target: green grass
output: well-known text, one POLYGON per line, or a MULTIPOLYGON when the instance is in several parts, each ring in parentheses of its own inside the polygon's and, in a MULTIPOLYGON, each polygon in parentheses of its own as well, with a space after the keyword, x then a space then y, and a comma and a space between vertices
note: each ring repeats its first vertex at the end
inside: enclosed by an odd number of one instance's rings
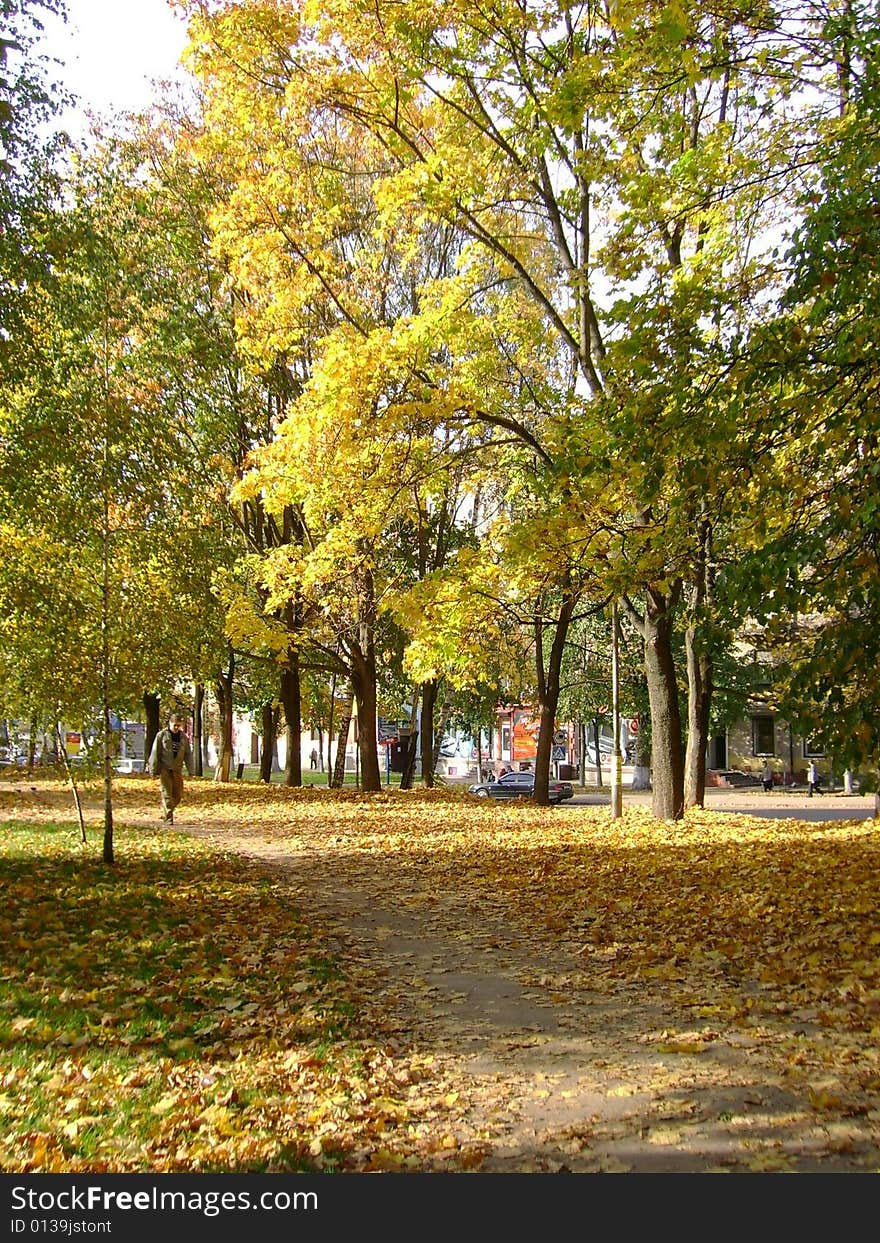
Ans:
POLYGON ((119 859, 112 869, 79 844, 73 824, 0 823, 0 1101, 0 1170, 308 1168, 308 1128, 290 1102, 287 1067, 292 1050, 303 1049, 311 1077, 358 1073, 358 1053, 351 1036, 358 1013, 346 994, 345 972, 312 929, 303 924, 288 893, 247 863, 175 834, 118 829, 119 859))

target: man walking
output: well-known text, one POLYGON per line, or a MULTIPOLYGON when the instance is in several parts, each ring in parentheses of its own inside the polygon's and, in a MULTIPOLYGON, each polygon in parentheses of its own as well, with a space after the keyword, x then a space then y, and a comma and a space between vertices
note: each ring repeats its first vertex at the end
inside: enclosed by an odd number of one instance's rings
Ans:
POLYGON ((155 737, 148 761, 148 767, 151 774, 159 777, 161 792, 161 821, 173 825, 173 812, 182 799, 183 789, 183 766, 192 776, 192 751, 190 741, 184 730, 184 717, 178 713, 172 713, 167 728, 160 731, 155 737))
POLYGON ((773 774, 769 764, 766 760, 762 768, 761 779, 764 791, 771 792, 773 788, 773 774))
POLYGON ((820 780, 817 766, 814 760, 810 760, 807 770, 808 792, 807 790, 808 797, 821 793, 820 784, 820 780))

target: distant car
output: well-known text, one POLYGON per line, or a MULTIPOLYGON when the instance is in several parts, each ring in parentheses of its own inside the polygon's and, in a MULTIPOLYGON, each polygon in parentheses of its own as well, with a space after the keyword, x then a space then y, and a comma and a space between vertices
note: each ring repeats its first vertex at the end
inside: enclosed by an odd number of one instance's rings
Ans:
POLYGON ((118 759, 115 765, 115 771, 120 774, 131 773, 141 773, 145 771, 145 763, 142 758, 128 757, 123 757, 118 759))
MULTIPOLYGON (((469 792, 479 797, 487 797, 498 799, 533 798, 535 777, 534 772, 511 772, 494 781, 476 783, 469 787, 469 792)), ((551 779, 549 783, 549 798, 551 803, 558 803, 573 797, 574 791, 570 782, 551 779)))
POLYGON ((721 770, 718 775, 724 785, 731 786, 756 786, 761 784, 761 779, 759 775, 755 773, 738 770, 721 770))

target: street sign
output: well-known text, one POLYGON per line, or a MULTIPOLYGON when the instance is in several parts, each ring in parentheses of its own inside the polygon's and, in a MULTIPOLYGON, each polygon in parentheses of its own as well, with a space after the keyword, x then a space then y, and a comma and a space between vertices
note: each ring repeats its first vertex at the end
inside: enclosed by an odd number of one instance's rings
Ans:
POLYGON ((565 746, 557 745, 552 746, 552 753, 551 757, 553 761, 564 761, 567 757, 567 750, 565 746))

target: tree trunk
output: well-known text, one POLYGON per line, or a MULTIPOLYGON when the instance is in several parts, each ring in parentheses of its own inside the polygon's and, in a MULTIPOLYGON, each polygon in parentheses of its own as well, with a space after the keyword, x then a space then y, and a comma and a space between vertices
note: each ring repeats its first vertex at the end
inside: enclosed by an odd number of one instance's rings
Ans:
POLYGON ((329 785, 333 788, 343 788, 345 778, 345 766, 347 742, 353 713, 353 696, 350 691, 340 721, 335 762, 329 785))
POLYGON ((540 726, 535 764, 535 777, 533 799, 534 803, 541 806, 549 806, 549 788, 551 755, 555 728, 555 704, 551 702, 551 698, 542 697, 539 707, 540 726))
POLYGON ((331 677, 327 730, 327 763, 328 785, 332 787, 333 781, 333 759, 332 750, 334 725, 335 703, 336 673, 334 672, 331 677))
POLYGON ((149 692, 143 692, 143 703, 145 715, 145 759, 150 755, 155 738, 160 729, 160 711, 161 707, 159 695, 149 692))
POLYGON ((653 813, 659 820, 680 820, 684 813, 684 769, 681 720, 676 673, 672 648, 673 610, 674 604, 671 598, 654 589, 646 591, 646 606, 643 626, 645 662, 650 707, 653 765, 653 813))
POLYGON ((114 864, 114 824, 112 794, 113 756, 113 742, 111 726, 110 681, 112 606, 110 576, 111 541, 110 530, 110 504, 107 483, 108 438, 105 434, 104 445, 104 459, 102 475, 102 573, 101 596, 101 693, 104 807, 103 860, 108 865, 114 864))
POLYGON ((685 762, 685 806, 690 807, 703 807, 705 799, 706 766, 713 678, 713 664, 711 654, 703 648, 693 626, 689 626, 686 633, 686 644, 688 679, 688 729, 685 762))
MULTIPOLYGON (((203 763, 203 740, 204 726, 203 721, 205 693, 205 687, 203 683, 197 681, 194 686, 193 737, 192 747, 193 753, 194 775, 202 777, 204 772, 203 763)), ((145 754, 149 755, 149 749, 145 754)))
POLYGON ((81 800, 75 777, 61 732, 60 725, 56 724, 55 728, 56 742, 56 747, 62 761, 68 781, 70 785, 77 813, 80 830, 80 840, 85 845, 87 841, 86 830, 81 800))
POLYGON ((645 791, 650 788, 650 753, 641 729, 633 745, 633 776, 631 790, 645 791))
POLYGON ((562 661, 568 632, 577 597, 565 593, 556 621, 547 669, 544 669, 543 636, 544 628, 542 620, 536 620, 536 669, 538 680, 540 728, 535 766, 534 803, 544 806, 549 805, 550 765, 560 691, 562 661))
POLYGON ((594 742, 596 761, 595 767, 596 775, 596 784, 599 789, 603 788, 603 779, 601 763, 600 740, 600 725, 599 716, 593 718, 593 726, 594 742))
POLYGON ((366 653, 359 648, 352 653, 352 685, 358 708, 358 741, 360 758, 361 786, 364 792, 372 793, 381 791, 381 777, 378 756, 377 725, 377 692, 376 671, 373 655, 371 634, 366 653))
POLYGON ((412 789, 414 782, 415 768, 418 752, 419 735, 418 730, 418 706, 422 691, 420 686, 414 692, 410 721, 410 732, 407 742, 407 750, 403 759, 400 789, 412 789))
POLYGON ((230 646, 228 668, 226 672, 218 670, 215 688, 220 721, 220 751, 213 779, 218 782, 226 782, 230 781, 233 755, 233 714, 234 710, 233 691, 235 660, 234 654, 230 646))
POLYGON ((422 684, 422 709, 420 725, 422 780, 426 788, 432 788, 434 784, 435 753, 434 746, 434 715, 439 686, 438 680, 434 679, 422 684))
POLYGON ((261 728, 262 732, 260 762, 260 780, 268 785, 271 781, 273 753, 275 741, 275 735, 276 721, 274 704, 271 700, 261 704, 261 728))
POLYGON ((434 718, 434 730, 432 755, 434 778, 436 782, 436 769, 443 741, 446 735, 449 720, 452 714, 451 690, 447 689, 438 719, 435 703, 434 718))
POLYGON ((29 777, 33 774, 36 752, 36 737, 38 725, 36 719, 31 718, 29 722, 29 728, 27 754, 27 770, 29 777))
POLYGON ((706 765, 713 686, 713 657, 706 630, 710 619, 705 615, 714 603, 714 570, 712 556, 712 525, 704 518, 699 524, 698 537, 699 549, 688 624, 685 637, 688 681, 688 730, 685 763, 685 803, 686 807, 703 806, 705 799, 706 765))
POLYGON ((349 668, 352 688, 357 704, 357 740, 361 785, 364 792, 381 792, 381 779, 378 751, 377 682, 375 647, 375 627, 377 615, 374 578, 371 569, 364 568, 359 582, 357 634, 348 643, 349 668))
POLYGON ((299 658, 298 653, 293 649, 289 650, 287 666, 282 670, 280 680, 280 697, 285 717, 287 745, 284 784, 293 787, 302 786, 301 734, 302 733, 299 658))
MULTIPOLYGON (((103 774, 104 810, 103 861, 108 864, 114 864, 114 822, 112 796, 113 754, 113 742, 108 682, 104 680, 102 691, 103 774)), ((105 655, 110 655, 108 649, 105 655)))

